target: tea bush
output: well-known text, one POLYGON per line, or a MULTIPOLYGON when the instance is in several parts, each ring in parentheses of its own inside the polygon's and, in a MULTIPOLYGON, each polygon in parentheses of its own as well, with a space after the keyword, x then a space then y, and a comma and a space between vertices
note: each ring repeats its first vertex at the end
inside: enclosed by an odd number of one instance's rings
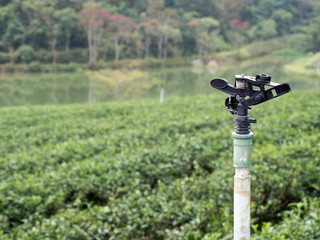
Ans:
POLYGON ((304 198, 302 202, 292 204, 294 207, 294 209, 289 211, 285 211, 283 215, 284 219, 281 224, 274 225, 270 223, 264 223, 261 231, 255 239, 257 240, 272 239, 310 239, 320 239, 320 198, 304 198))
MULTIPOLYGON (((223 106, 224 94, 177 98, 168 98, 163 105, 155 100, 116 102, 83 105, 1 108, 0 153, 0 239, 194 239, 232 239, 233 186, 232 141, 233 118, 223 106)), ((258 123, 251 127, 254 132, 252 162, 252 230, 256 239, 309 239, 320 237, 310 232, 319 226, 319 209, 320 132, 320 93, 315 91, 303 92, 294 92, 251 109, 250 116, 258 118, 258 123), (295 225, 304 230, 296 234, 295 225)))

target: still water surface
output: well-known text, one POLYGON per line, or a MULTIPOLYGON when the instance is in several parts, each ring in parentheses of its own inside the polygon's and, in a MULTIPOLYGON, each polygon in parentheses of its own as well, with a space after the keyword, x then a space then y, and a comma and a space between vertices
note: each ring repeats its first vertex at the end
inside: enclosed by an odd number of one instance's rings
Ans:
MULTIPOLYGON (((289 82, 293 90, 306 89, 319 89, 320 80, 298 76, 290 75, 285 72, 282 64, 264 63, 254 65, 256 66, 240 67, 236 65, 215 69, 208 69, 205 67, 192 68, 192 67, 167 68, 155 69, 148 71, 148 77, 152 83, 142 91, 133 91, 129 92, 123 89, 116 95, 109 85, 96 79, 90 78, 82 72, 72 73, 66 73, 24 74, 9 74, 0 76, 0 106, 42 105, 49 104, 59 104, 82 103, 102 102, 106 101, 148 98, 159 98, 162 92, 164 99, 173 96, 181 96, 203 94, 214 94, 215 90, 209 86, 210 80, 217 77, 221 77, 226 79, 233 85, 234 74, 254 75, 258 73, 264 73, 272 75, 272 80, 279 83, 289 82), (157 79, 157 81, 151 81, 151 79, 157 79), (122 94, 122 91, 127 93, 122 94)), ((138 88, 139 84, 134 86, 138 88)))

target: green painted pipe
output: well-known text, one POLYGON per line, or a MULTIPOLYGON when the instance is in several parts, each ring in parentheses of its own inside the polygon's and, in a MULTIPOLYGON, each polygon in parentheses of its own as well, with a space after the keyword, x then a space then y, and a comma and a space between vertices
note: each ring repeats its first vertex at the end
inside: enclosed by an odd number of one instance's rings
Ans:
POLYGON ((251 164, 251 154, 252 142, 252 138, 254 134, 251 132, 248 134, 238 134, 234 132, 232 133, 234 145, 234 167, 239 168, 250 168, 251 164))

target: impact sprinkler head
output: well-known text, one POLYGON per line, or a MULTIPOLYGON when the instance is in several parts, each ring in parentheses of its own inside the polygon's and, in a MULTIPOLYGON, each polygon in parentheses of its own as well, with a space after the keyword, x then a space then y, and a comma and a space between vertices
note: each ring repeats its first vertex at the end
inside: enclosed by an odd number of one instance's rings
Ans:
POLYGON ((291 89, 288 83, 279 84, 271 81, 271 76, 264 74, 257 74, 255 77, 242 75, 235 75, 235 82, 234 86, 230 85, 227 80, 221 78, 217 78, 210 81, 211 86, 226 93, 232 95, 226 98, 225 103, 228 109, 232 114, 236 114, 235 123, 235 132, 239 134, 250 134, 250 123, 256 123, 256 119, 250 119, 248 115, 248 109, 251 109, 250 106, 257 105, 263 102, 267 101, 285 94, 291 91, 291 89), (264 89, 269 86, 269 89, 264 89))

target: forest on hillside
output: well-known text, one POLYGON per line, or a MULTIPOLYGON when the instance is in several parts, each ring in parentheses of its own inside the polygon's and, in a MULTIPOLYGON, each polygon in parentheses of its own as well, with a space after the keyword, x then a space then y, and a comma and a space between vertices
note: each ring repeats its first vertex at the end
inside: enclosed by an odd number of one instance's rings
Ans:
POLYGON ((116 60, 130 58, 146 58, 151 57, 160 58, 183 57, 197 55, 201 57, 227 50, 236 49, 246 44, 286 36, 290 38, 300 36, 299 50, 306 52, 320 50, 320 2, 309 0, 291 0, 287 1, 265 0, 192 0, 99 0, 93 1, 77 0, 0 0, 0 63, 28 63, 36 60, 42 63, 61 62, 88 62, 94 64, 100 60, 116 60))

